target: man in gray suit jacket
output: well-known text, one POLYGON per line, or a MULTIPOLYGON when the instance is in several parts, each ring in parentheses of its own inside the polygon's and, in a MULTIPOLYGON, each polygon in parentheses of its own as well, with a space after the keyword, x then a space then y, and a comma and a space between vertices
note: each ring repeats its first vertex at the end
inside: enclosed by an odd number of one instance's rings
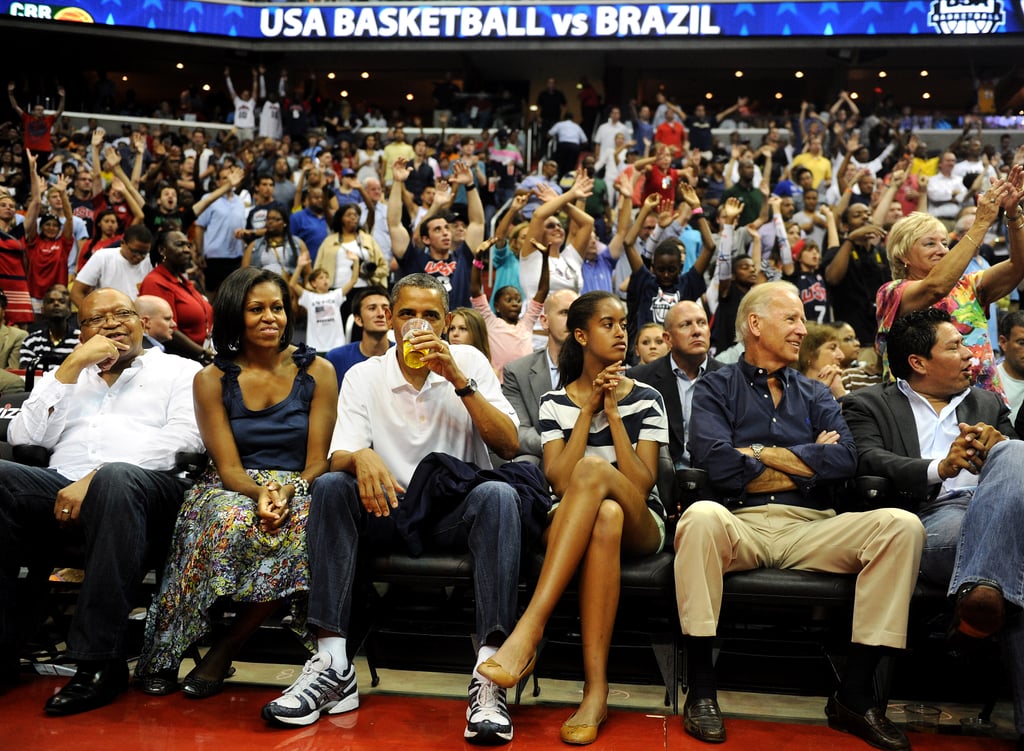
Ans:
POLYGON ((1019 616, 1009 619, 1008 613, 1024 605, 1019 581, 1024 562, 1024 444, 1015 437, 1007 408, 1001 396, 970 385, 971 353, 947 313, 934 308, 911 313, 895 321, 887 340, 891 371, 898 381, 858 390, 843 399, 843 411, 858 448, 860 473, 888 477, 900 499, 886 498, 887 505, 899 504, 915 510, 928 532, 921 563, 921 575, 947 587, 956 598, 955 628, 969 637, 986 637, 1000 630, 1005 622, 1004 640, 1014 693, 1016 727, 1024 744, 1024 627, 1019 616))
POLYGON ((661 393, 668 415, 670 435, 669 452, 675 469, 690 467, 686 443, 686 434, 694 385, 704 374, 721 368, 722 364, 708 355, 710 343, 710 330, 707 316, 702 305, 693 301, 679 301, 666 314, 663 336, 670 349, 669 353, 653 362, 630 369, 627 376, 651 386, 661 393))
POLYGON ((515 460, 539 463, 542 458, 541 438, 537 427, 539 422, 539 402, 542 395, 558 386, 558 361, 561 349, 568 336, 566 321, 569 306, 579 296, 571 290, 558 290, 550 294, 546 299, 540 321, 542 328, 548 333, 548 342, 546 347, 506 364, 503 377, 502 391, 514 408, 520 421, 518 430, 519 442, 519 452, 515 460))

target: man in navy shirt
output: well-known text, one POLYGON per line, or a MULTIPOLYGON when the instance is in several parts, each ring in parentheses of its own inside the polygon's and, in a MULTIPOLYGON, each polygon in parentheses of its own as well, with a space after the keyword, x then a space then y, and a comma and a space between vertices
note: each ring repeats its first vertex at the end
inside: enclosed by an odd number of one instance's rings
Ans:
POLYGON ((308 187, 304 192, 304 209, 291 214, 290 225, 292 233, 304 241, 310 254, 311 261, 315 261, 318 250, 320 246, 330 232, 325 211, 326 198, 322 186, 308 187))
MULTIPOLYGON (((645 204, 624 240, 627 257, 631 270, 627 293, 629 339, 628 350, 633 353, 638 331, 647 323, 654 322, 664 326, 667 313, 677 303, 683 300, 698 300, 706 290, 704 275, 715 247, 712 242, 705 242, 693 266, 687 272, 681 273, 686 250, 678 236, 664 240, 655 247, 650 271, 646 268, 640 255, 636 250, 635 243, 641 227, 647 216, 658 203, 658 196, 652 195, 645 200, 645 204)), ((686 190, 695 197, 691 188, 686 185, 686 190)))
POLYGON ((827 484, 853 477, 857 467, 857 448, 836 401, 824 385, 805 377, 793 368, 805 333, 803 305, 794 286, 784 281, 755 285, 740 304, 736 326, 746 348, 741 361, 701 377, 694 388, 688 446, 693 466, 707 470, 714 499, 695 503, 682 514, 675 535, 675 581, 681 628, 687 640, 690 677, 683 718, 685 732, 708 743, 725 741, 725 726, 718 706, 712 655, 725 573, 767 567, 857 574, 851 644, 847 668, 837 693, 826 702, 828 725, 856 735, 874 746, 891 751, 910 749, 906 737, 886 716, 873 693, 873 677, 885 651, 905 648, 909 604, 916 582, 925 535, 921 521, 909 511, 890 508, 836 515, 827 484))
POLYGON ((326 353, 326 358, 334 365, 339 391, 349 368, 372 357, 386 353, 389 347, 395 344, 388 339, 389 324, 387 313, 390 309, 390 299, 386 289, 378 286, 371 286, 360 289, 353 301, 352 312, 355 325, 362 329, 362 339, 335 348, 326 353))
POLYGON ((484 210, 469 167, 460 161, 452 162, 450 182, 466 188, 468 222, 462 243, 453 249, 449 216, 443 215, 428 217, 421 221, 419 229, 424 248, 420 249, 410 242, 409 232, 401 221, 402 210, 401 185, 408 178, 409 170, 406 160, 399 158, 393 165, 392 172, 396 185, 388 196, 388 223, 392 248, 399 267, 398 278, 414 273, 425 273, 438 279, 448 292, 451 309, 470 306, 470 272, 474 257, 472 250, 481 244, 484 234, 484 210))

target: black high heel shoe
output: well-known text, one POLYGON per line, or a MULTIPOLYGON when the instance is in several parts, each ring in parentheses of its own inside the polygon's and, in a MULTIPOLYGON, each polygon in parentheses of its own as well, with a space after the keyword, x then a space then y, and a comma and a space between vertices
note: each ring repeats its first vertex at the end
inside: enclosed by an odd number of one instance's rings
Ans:
POLYGON ((195 670, 183 679, 181 686, 182 694, 189 698, 196 699, 204 699, 209 698, 221 692, 223 688, 224 681, 233 676, 236 672, 235 668, 229 665, 223 676, 218 680, 212 680, 198 677, 193 675, 195 670))
POLYGON ((178 668, 169 668, 144 676, 138 683, 138 688, 145 693, 154 696, 165 696, 173 693, 178 690, 179 686, 178 681, 178 668))
MULTIPOLYGON (((178 680, 179 667, 166 668, 144 676, 134 682, 135 686, 144 693, 155 696, 164 696, 176 692, 180 686, 178 680)), ((193 644, 182 654, 182 659, 191 659, 196 667, 201 663, 201 657, 197 645, 193 644)))

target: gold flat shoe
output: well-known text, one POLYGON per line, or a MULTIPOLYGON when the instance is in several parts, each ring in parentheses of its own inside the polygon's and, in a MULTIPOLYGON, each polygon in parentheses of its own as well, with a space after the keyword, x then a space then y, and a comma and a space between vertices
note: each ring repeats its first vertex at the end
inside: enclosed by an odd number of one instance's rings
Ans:
POLYGON ((607 718, 607 714, 601 717, 596 725, 582 724, 572 724, 577 714, 573 713, 562 726, 560 732, 560 738, 565 743, 573 745, 587 745, 592 743, 597 739, 600 726, 604 723, 607 718))
POLYGON ((512 674, 492 658, 488 658, 478 666, 477 671, 486 678, 500 687, 508 689, 516 686, 533 671, 536 660, 536 654, 535 652, 519 676, 512 674))

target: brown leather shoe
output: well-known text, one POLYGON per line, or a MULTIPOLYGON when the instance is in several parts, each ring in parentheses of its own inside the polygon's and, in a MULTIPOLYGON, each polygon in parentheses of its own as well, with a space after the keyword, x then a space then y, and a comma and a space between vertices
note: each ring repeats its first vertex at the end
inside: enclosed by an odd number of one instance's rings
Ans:
POLYGON ((957 593, 955 629, 964 634, 976 638, 987 638, 1001 629, 1005 620, 1005 602, 1000 589, 993 583, 972 582, 961 586, 957 593))
POLYGON ((710 743, 723 743, 726 739, 726 732, 721 711, 715 699, 705 698, 691 700, 688 696, 683 709, 683 722, 684 730, 690 735, 699 740, 710 743))

